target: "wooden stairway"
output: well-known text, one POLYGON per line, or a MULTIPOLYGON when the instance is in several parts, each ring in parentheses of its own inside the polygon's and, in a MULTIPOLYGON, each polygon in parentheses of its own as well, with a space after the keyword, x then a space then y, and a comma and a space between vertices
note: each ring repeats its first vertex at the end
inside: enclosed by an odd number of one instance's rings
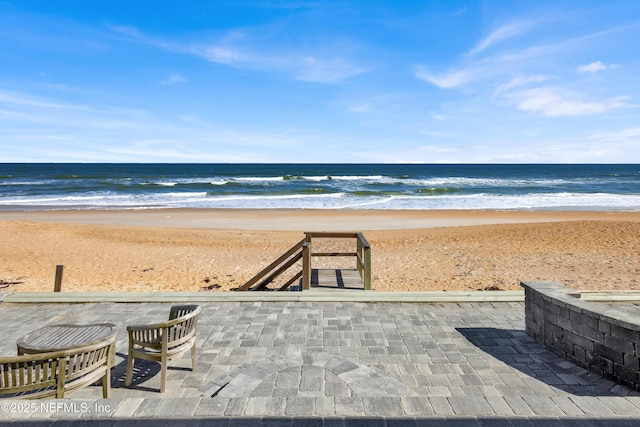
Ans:
POLYGON ((304 238, 290 249, 244 284, 234 290, 241 291, 297 290, 320 289, 354 289, 371 290, 371 249, 369 244, 362 233, 356 232, 351 233, 335 232, 306 232, 304 238), (355 239, 357 249, 353 252, 312 252, 313 238, 318 239, 355 239), (313 257, 355 257, 356 261, 355 268, 340 269, 312 268, 312 261, 313 257))

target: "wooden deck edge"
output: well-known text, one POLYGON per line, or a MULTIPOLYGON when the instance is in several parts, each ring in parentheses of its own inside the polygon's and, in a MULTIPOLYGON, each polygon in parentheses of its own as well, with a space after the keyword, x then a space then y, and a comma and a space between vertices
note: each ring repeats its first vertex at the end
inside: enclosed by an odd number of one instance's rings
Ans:
MULTIPOLYGON (((0 293, 0 303, 35 303, 39 304, 50 303, 129 303, 152 302, 164 303, 183 302, 249 302, 254 301, 275 302, 279 301, 296 302, 413 302, 421 303, 472 302, 524 302, 524 291, 486 291, 466 292, 462 291, 438 292, 383 292, 355 290, 310 290, 302 292, 164 292, 101 292, 18 292, 0 293)), ((579 291, 582 299, 595 302, 611 303, 620 302, 640 302, 640 291, 579 291)))
POLYGON ((134 303, 149 302, 166 303, 189 302, 340 302, 403 302, 432 303, 499 302, 519 302, 524 301, 524 291, 432 292, 369 292, 344 290, 340 291, 315 291, 311 290, 300 292, 222 292, 217 293, 205 292, 97 292, 17 292, 6 294, 3 303, 32 303, 36 304, 55 303, 134 303))
POLYGON ((582 300, 594 302, 640 302, 640 290, 613 290, 609 291, 591 290, 579 290, 580 298, 582 300))

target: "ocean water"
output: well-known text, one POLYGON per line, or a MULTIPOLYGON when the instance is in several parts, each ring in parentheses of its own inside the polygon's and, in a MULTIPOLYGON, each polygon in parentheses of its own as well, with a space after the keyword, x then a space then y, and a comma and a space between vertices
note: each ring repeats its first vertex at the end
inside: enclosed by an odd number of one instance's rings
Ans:
POLYGON ((429 209, 573 210, 640 211, 640 165, 460 165, 348 164, 0 164, 0 210, 129 209, 162 208, 229 208, 252 209, 275 208, 353 209, 429 209))

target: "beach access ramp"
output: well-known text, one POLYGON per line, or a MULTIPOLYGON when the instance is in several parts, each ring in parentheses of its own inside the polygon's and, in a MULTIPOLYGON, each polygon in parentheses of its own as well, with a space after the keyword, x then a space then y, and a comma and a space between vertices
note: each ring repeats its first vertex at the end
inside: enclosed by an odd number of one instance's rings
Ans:
POLYGON ((305 232, 305 237, 273 262, 240 287, 234 290, 239 291, 286 291, 321 290, 325 289, 334 290, 342 289, 355 290, 371 290, 371 248, 369 243, 361 232, 305 232), (355 259, 355 263, 345 264, 345 258, 355 259))

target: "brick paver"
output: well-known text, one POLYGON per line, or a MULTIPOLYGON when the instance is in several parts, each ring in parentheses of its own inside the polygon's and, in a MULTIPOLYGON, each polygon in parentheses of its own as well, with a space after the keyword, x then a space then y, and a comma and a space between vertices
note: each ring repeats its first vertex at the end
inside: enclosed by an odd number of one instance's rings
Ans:
POLYGON ((17 339, 39 326, 52 323, 116 323, 118 330, 116 366, 112 371, 112 398, 101 400, 101 387, 95 386, 71 393, 65 401, 37 401, 28 413, 16 406, 23 401, 14 400, 0 412, 0 421, 41 420, 50 421, 108 419, 114 423, 134 417, 142 425, 148 417, 162 424, 163 420, 179 420, 187 425, 198 419, 216 424, 233 425, 238 422, 255 422, 262 425, 392 425, 419 425, 426 420, 439 421, 444 425, 604 425, 623 426, 640 422, 640 394, 589 373, 539 346, 524 331, 524 308, 522 303, 445 303, 439 304, 316 302, 205 302, 198 326, 198 355, 196 372, 189 371, 190 355, 169 364, 166 393, 159 394, 159 364, 137 360, 132 389, 124 388, 127 346, 126 324, 162 322, 167 316, 170 304, 155 303, 15 304, 0 303, 0 320, 3 326, 2 355, 15 355, 17 339))

